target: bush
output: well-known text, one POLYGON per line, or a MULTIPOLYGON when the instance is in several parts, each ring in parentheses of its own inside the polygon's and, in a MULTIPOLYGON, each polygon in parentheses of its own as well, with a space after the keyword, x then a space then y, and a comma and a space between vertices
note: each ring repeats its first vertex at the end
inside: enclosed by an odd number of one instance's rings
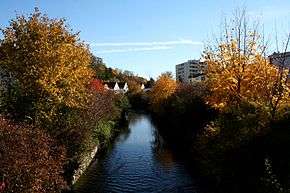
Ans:
POLYGON ((1 117, 0 120, 0 176, 4 176, 5 181, 7 186, 5 192, 10 193, 14 192, 33 193, 52 193, 61 192, 61 190, 65 188, 66 184, 63 178, 63 165, 65 158, 64 148, 60 146, 47 134, 44 131, 32 126, 15 124, 1 117))
POLYGON ((63 108, 61 115, 55 120, 54 124, 49 126, 53 128, 50 130, 53 136, 54 136, 66 146, 68 153, 68 157, 77 157, 82 156, 83 151, 89 151, 101 141, 93 138, 94 133, 95 129, 99 122, 106 120, 110 120, 117 119, 120 115, 120 110, 115 104, 117 96, 110 92, 92 92, 89 102, 85 108, 63 108))
POLYGON ((176 89, 174 93, 169 97, 161 101, 162 110, 154 113, 153 115, 156 124, 158 124, 161 131, 168 139, 172 141, 172 144, 180 146, 188 149, 193 142, 195 135, 205 126, 208 121, 213 119, 216 113, 215 110, 210 108, 205 102, 203 98, 207 93, 207 89, 204 85, 200 84, 192 85, 179 84, 176 89))
POLYGON ((113 131, 104 129, 97 130, 98 132, 96 135, 96 129, 99 128, 99 124, 105 123, 109 120, 119 119, 120 115, 120 110, 115 104, 118 97, 111 92, 92 92, 90 93, 90 97, 86 107, 82 108, 71 108, 63 107, 60 116, 55 119, 54 124, 48 125, 48 129, 53 136, 64 145, 67 151, 67 156, 68 158, 65 165, 65 177, 67 182, 70 183, 72 182, 72 177, 76 169, 78 169, 81 160, 83 160, 87 154, 104 140, 111 135, 107 135, 113 131))
POLYGON ((115 98, 115 104, 118 109, 122 111, 128 111, 130 109, 131 105, 129 99, 126 95, 122 94, 119 94, 115 96, 116 100, 115 98))
MULTIPOLYGON (((212 121, 207 124, 198 134, 192 145, 195 153, 193 158, 198 164, 201 170, 202 175, 209 177, 216 177, 231 178, 234 174, 237 177, 242 174, 244 175, 242 167, 255 167, 256 162, 261 162, 263 151, 261 151, 261 142, 262 138, 269 130, 269 121, 267 125, 264 116, 265 111, 256 105, 244 101, 234 106, 229 106, 222 112, 212 121)), ((258 163, 260 167, 264 163, 258 163)))
POLYGON ((115 125, 116 124, 112 121, 99 121, 97 124, 96 128, 95 128, 93 136, 94 136, 94 140, 95 139, 102 142, 107 142, 111 137, 113 132, 112 131, 115 125))
POLYGON ((149 110, 149 100, 148 93, 140 92, 141 93, 132 94, 134 93, 129 93, 128 96, 130 103, 133 109, 140 110, 149 110))

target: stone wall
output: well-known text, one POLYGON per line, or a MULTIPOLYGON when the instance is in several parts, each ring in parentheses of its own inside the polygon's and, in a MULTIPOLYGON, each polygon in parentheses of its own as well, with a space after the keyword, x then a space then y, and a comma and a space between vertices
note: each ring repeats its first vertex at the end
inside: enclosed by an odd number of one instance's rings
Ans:
POLYGON ((86 154, 88 155, 84 155, 82 160, 80 162, 79 168, 76 170, 73 176, 72 186, 73 185, 74 185, 80 177, 85 171, 87 168, 91 163, 95 157, 96 154, 98 150, 98 146, 97 146, 90 152, 86 154))

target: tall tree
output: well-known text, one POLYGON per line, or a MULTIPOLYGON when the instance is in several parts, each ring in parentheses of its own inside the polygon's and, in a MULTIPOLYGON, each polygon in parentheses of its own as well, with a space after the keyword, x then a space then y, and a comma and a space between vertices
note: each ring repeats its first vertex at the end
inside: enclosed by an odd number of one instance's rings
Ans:
POLYGON ((176 81, 173 78, 171 74, 167 72, 160 75, 152 88, 150 95, 150 101, 153 111, 157 112, 161 110, 162 110, 162 103, 175 92, 177 85, 176 81))
MULTIPOLYGON (((262 35, 259 32, 259 28, 257 23, 250 27, 245 9, 241 11, 237 11, 231 23, 225 22, 225 26, 221 38, 217 40, 216 44, 209 45, 204 53, 205 60, 208 65, 207 74, 208 81, 207 81, 212 93, 208 99, 209 103, 221 107, 232 104, 239 104, 240 101, 243 100, 262 106, 268 109, 272 108, 273 100, 276 100, 277 94, 276 89, 277 79, 281 74, 284 82, 286 73, 279 73, 279 69, 270 63, 266 57, 266 50, 267 46, 262 35)), ((278 106, 282 105, 289 102, 287 98, 289 95, 289 85, 285 84, 280 84, 284 89, 280 89, 281 97, 278 102, 278 106)))
POLYGON ((0 64, 13 78, 19 89, 19 93, 18 100, 28 104, 30 111, 35 112, 43 118, 50 119, 54 115, 60 106, 73 107, 80 107, 85 103, 87 93, 86 88, 91 79, 93 74, 90 67, 91 61, 91 55, 86 44, 80 41, 78 33, 73 33, 67 26, 64 19, 51 19, 40 13, 36 8, 35 12, 28 17, 22 16, 17 16, 16 19, 11 20, 9 26, 2 30, 3 36, 0 46, 1 53, 0 56, 0 64))

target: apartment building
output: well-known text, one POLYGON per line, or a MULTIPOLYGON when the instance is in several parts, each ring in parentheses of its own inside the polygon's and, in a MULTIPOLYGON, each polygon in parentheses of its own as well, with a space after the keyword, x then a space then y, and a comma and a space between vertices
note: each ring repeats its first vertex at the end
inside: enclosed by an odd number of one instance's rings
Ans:
MULTIPOLYGON (((270 62, 271 63, 279 67, 288 68, 290 71, 290 52, 280 53, 278 53, 274 52, 273 54, 268 57, 270 62)), ((289 79, 290 77, 290 72, 288 75, 289 79)))
POLYGON ((205 63, 200 61, 201 60, 187 60, 189 61, 176 65, 176 80, 182 82, 186 83, 190 83, 198 81, 201 81, 205 79, 204 75, 205 67, 206 69, 206 65, 205 63))

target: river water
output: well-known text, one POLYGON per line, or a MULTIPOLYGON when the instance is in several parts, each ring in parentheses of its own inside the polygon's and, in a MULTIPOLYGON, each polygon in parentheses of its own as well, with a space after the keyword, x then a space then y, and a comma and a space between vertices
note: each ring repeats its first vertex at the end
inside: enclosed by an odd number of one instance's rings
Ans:
POLYGON ((129 117, 128 131, 120 134, 106 153, 93 163, 90 167, 80 179, 74 188, 74 192, 79 193, 115 193, 134 192, 138 193, 161 192, 171 193, 176 192, 180 193, 187 192, 200 192, 195 182, 186 169, 185 164, 182 159, 178 159, 164 143, 162 139, 158 134, 157 130, 151 122, 147 114, 131 114, 129 117))

